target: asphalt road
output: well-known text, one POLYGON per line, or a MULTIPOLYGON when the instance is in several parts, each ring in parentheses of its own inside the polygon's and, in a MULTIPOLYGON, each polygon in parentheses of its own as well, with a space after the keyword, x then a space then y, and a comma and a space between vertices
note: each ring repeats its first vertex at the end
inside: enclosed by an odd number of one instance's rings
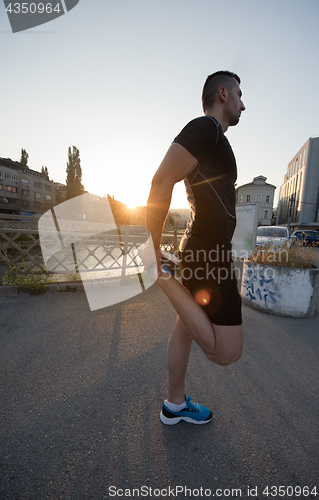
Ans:
POLYGON ((193 346, 187 377, 187 389, 194 399, 213 409, 213 421, 203 427, 184 423, 169 427, 164 426, 158 419, 162 401, 166 394, 166 343, 176 315, 168 301, 155 285, 143 294, 111 307, 90 312, 84 292, 48 292, 39 298, 27 295, 0 297, 1 421, 1 500, 32 500, 130 498, 259 498, 319 498, 319 438, 318 427, 319 405, 319 315, 305 319, 294 319, 272 316, 244 307, 245 345, 242 359, 228 367, 215 366, 208 361, 197 346, 193 346), (288 495, 280 496, 273 487, 298 488, 282 490, 288 495), (309 487, 312 494, 306 489, 299 495, 299 487, 309 487), (176 487, 187 488, 177 495, 176 487))

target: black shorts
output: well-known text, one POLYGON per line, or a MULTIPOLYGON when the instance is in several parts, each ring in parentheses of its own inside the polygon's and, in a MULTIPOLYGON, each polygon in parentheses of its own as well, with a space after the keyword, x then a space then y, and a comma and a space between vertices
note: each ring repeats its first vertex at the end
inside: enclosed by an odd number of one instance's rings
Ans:
POLYGON ((207 257, 208 253, 198 252, 197 258, 192 260, 186 259, 186 251, 184 260, 184 254, 180 254, 182 260, 182 284, 188 290, 203 309, 212 323, 218 325, 242 325, 242 320, 241 307, 242 303, 238 288, 236 273, 234 267, 232 260, 228 262, 211 262, 207 257))

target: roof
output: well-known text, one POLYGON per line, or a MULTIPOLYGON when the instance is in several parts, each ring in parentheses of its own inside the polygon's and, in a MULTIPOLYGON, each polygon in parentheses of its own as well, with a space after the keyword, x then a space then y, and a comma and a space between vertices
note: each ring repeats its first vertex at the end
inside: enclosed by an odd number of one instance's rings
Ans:
POLYGON ((1 158, 0 156, 0 162, 3 166, 20 170, 22 170, 26 167, 17 161, 10 160, 12 159, 10 158, 1 158))
POLYGON ((52 180, 47 179, 44 173, 34 170, 27 166, 21 164, 20 162, 11 160, 10 158, 4 158, 0 157, 0 165, 5 166, 3 167, 11 168, 18 171, 24 174, 27 169, 27 173, 31 173, 33 176, 33 172, 38 175, 37 176, 45 179, 49 182, 55 182, 52 180))
POLYGON ((276 189, 276 186, 268 183, 261 184, 257 184, 253 182, 251 182, 237 187, 236 190, 237 190, 244 187, 252 186, 256 188, 264 187, 268 187, 276 189))

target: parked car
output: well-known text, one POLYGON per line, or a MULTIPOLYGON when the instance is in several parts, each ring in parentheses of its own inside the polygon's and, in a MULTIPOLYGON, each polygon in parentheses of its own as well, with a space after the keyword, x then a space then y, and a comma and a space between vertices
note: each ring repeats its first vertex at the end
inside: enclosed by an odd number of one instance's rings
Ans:
POLYGON ((301 240, 303 241, 303 245, 308 246, 313 246, 311 245, 319 246, 319 231, 309 230, 298 230, 293 233, 292 238, 293 241, 301 240))
POLYGON ((271 241, 278 246, 289 242, 289 233, 287 227, 277 226, 259 226, 257 229, 256 247, 260 247, 266 245, 271 241))

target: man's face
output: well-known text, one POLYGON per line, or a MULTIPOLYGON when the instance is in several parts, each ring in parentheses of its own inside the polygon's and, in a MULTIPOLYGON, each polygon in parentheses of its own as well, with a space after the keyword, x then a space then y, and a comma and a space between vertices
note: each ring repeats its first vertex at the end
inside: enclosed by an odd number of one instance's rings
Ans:
POLYGON ((242 93, 239 84, 235 79, 235 83, 231 90, 227 94, 227 100, 225 106, 225 113, 230 127, 238 124, 241 115, 241 112, 245 110, 245 107, 242 101, 242 93))

